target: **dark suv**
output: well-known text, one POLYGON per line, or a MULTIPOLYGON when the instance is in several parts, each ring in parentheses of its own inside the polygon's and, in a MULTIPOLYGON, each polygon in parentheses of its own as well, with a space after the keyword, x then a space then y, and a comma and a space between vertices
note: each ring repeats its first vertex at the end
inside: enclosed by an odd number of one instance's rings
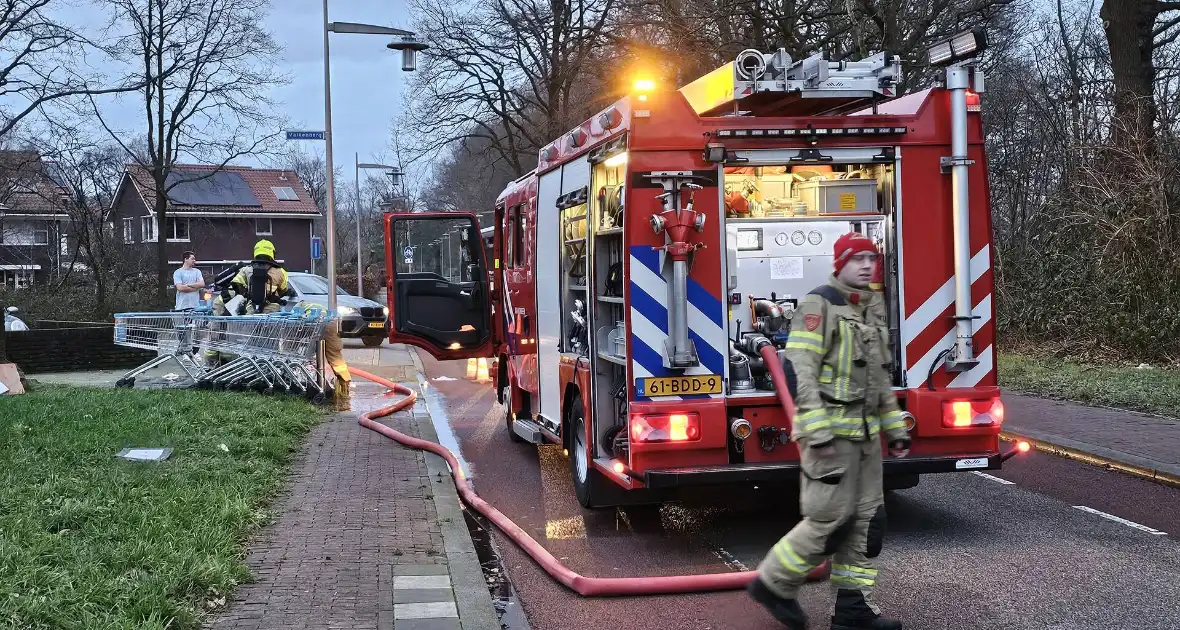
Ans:
MULTIPOLYGON (((388 335, 388 307, 363 297, 353 296, 337 286, 337 306, 340 322, 340 332, 342 337, 360 337, 365 345, 372 347, 380 346, 388 335)), ((301 272, 288 272, 289 284, 297 294, 298 303, 314 303, 326 307, 328 303, 328 280, 322 276, 301 272)))

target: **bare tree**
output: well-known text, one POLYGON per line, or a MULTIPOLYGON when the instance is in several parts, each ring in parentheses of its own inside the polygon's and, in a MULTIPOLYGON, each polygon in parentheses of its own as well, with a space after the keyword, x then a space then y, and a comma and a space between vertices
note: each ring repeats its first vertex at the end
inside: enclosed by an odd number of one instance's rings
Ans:
POLYGON ((109 143, 92 144, 75 147, 56 156, 53 165, 53 177, 64 191, 63 206, 69 218, 68 238, 72 257, 66 269, 73 270, 80 262, 94 285, 94 315, 102 320, 108 317, 108 303, 114 271, 120 258, 123 235, 107 224, 106 215, 113 201, 125 161, 125 155, 122 147, 109 143))
MULTIPOLYGON (((1106 36, 1114 85, 1113 102, 1117 124, 1112 125, 1116 132, 1113 138, 1116 144, 1127 142, 1137 143, 1154 135, 1159 107, 1156 101, 1158 51, 1172 49, 1171 45, 1180 39, 1180 2, 1169 0, 1104 0, 1099 13, 1106 36)), ((1168 59, 1161 68, 1166 72, 1174 73, 1176 64, 1168 59)))
POLYGON ((55 21, 49 17, 49 10, 64 4, 59 0, 0 0, 0 100, 15 104, 12 108, 0 108, 0 137, 7 136, 22 121, 51 103, 73 97, 122 93, 136 89, 136 84, 125 77, 108 80, 96 73, 82 73, 83 61, 92 53, 106 57, 110 52, 108 48, 88 38, 75 27, 55 21))
MULTIPOLYGON (((326 235, 327 191, 327 175, 326 158, 322 152, 308 153, 295 148, 279 158, 275 166, 292 170, 299 179, 319 211, 321 216, 313 221, 313 233, 321 236, 326 235)), ((335 196, 337 200, 346 198, 343 185, 346 181, 341 166, 336 166, 334 170, 335 196)), ((349 259, 342 257, 338 246, 336 254, 338 263, 349 259)), ((340 227, 337 221, 337 238, 340 234, 340 227)))
POLYGON ((411 161, 429 155, 454 142, 468 138, 485 138, 493 159, 502 160, 518 175, 528 171, 530 155, 575 123, 594 112, 596 95, 586 90, 587 70, 599 60, 617 0, 571 0, 563 3, 546 0, 479 0, 469 9, 443 0, 414 0, 414 12, 420 16, 416 29, 437 44, 416 78, 402 127, 408 139, 411 161))
MULTIPOLYGON (((268 9, 268 0, 109 0, 117 20, 126 22, 132 33, 118 42, 117 51, 132 65, 141 90, 146 151, 138 151, 123 140, 125 135, 109 126, 92 98, 94 112, 113 139, 122 147, 128 157, 148 175, 145 184, 154 200, 152 206, 160 235, 168 231, 169 191, 180 185, 210 176, 235 159, 267 152, 277 135, 272 103, 267 96, 268 90, 283 80, 273 69, 279 49, 261 22, 268 9), (180 174, 174 167, 185 157, 215 165, 215 169, 196 175, 180 174)), ((167 304, 166 238, 160 236, 157 245, 157 300, 162 306, 167 304)))

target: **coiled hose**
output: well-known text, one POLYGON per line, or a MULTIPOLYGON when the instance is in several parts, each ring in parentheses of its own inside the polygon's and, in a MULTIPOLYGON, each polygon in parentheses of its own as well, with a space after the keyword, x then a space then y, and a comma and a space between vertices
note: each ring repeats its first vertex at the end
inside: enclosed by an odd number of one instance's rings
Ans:
MULTIPOLYGON (((629 596, 738 590, 746 587, 756 576, 756 571, 670 576, 615 578, 586 577, 578 574, 566 566, 505 515, 478 496, 471 488, 454 454, 441 445, 404 434, 375 420, 408 408, 416 402, 417 394, 405 386, 350 366, 349 372, 354 375, 389 388, 392 393, 403 394, 402 398, 387 406, 363 413, 359 420, 359 425, 388 437, 405 446, 434 453, 447 461, 458 492, 465 503, 488 519, 523 550, 551 577, 571 590, 583 596, 629 596)), ((772 346, 770 353, 775 356, 775 361, 767 360, 768 365, 777 367, 771 371, 782 401, 784 395, 790 400, 783 374, 772 346)), ((808 577, 813 580, 826 578, 829 567, 825 564, 813 570, 808 577)), ((793 407, 787 414, 793 418, 793 407)))

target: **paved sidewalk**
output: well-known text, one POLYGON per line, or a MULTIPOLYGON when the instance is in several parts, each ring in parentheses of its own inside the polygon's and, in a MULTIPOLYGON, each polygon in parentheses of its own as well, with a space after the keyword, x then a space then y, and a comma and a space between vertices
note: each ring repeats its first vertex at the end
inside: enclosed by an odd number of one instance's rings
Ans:
POLYGON ((1180 483, 1180 420, 1115 409, 1088 406, 1005 393, 1005 433, 1090 456, 1102 462, 1111 462, 1133 469, 1128 471, 1166 481, 1180 483))
MULTIPOLYGON (((278 521, 264 529, 250 545, 247 562, 258 581, 238 587, 226 610, 208 626, 216 630, 311 629, 438 630, 499 630, 500 626, 453 486, 441 458, 409 449, 356 424, 360 412, 388 404, 381 387, 357 378, 350 411, 340 413, 314 429, 294 467, 290 488, 277 502, 278 521)), ((401 346, 385 346, 380 349, 345 349, 349 363, 383 377, 417 386, 418 356, 401 346)), ((381 420, 408 434, 432 441, 437 439, 423 400, 412 409, 381 420)))

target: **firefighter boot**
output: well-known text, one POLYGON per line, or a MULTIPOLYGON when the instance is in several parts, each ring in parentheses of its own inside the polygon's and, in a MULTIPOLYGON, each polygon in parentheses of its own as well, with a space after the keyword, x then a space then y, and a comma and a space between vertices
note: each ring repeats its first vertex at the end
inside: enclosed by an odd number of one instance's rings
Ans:
POLYGON ((807 626, 807 618, 796 599, 785 599, 775 594, 767 588, 760 578, 756 578, 747 586, 747 591, 754 600, 766 608, 772 616, 792 630, 805 630, 807 626))
POLYGON ((831 630, 903 630, 902 622, 881 617, 876 611, 865 599, 860 591, 848 589, 838 589, 834 615, 832 619, 831 630))

